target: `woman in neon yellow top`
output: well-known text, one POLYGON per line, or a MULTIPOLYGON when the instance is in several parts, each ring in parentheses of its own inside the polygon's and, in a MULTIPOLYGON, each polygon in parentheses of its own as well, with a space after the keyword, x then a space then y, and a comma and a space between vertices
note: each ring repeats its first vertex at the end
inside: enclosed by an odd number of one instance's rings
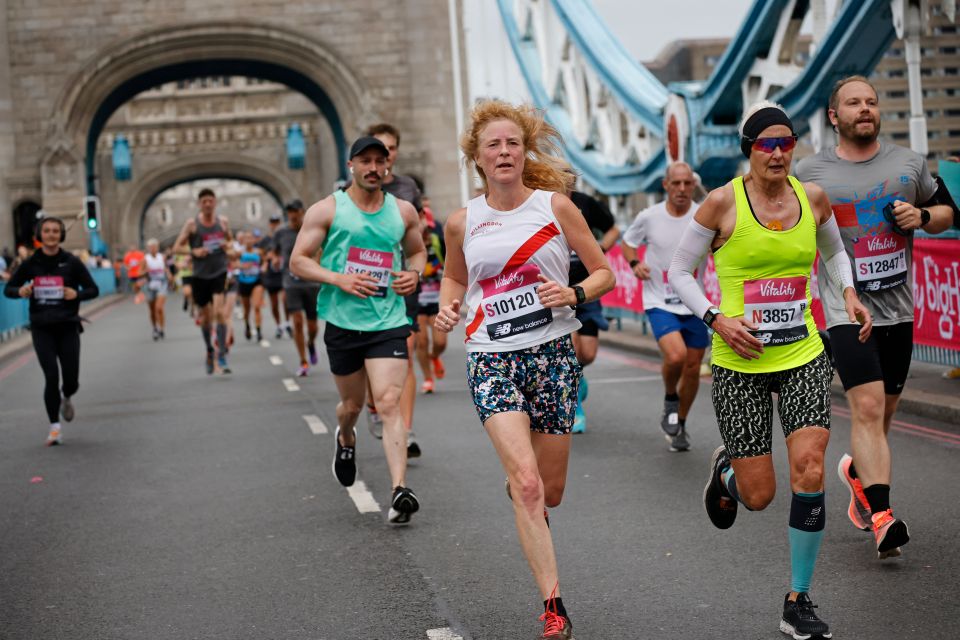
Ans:
POLYGON ((854 291, 851 268, 826 193, 814 183, 802 184, 788 174, 797 137, 786 113, 777 105, 762 103, 752 108, 741 126, 741 149, 750 162, 749 173, 710 193, 684 235, 669 271, 669 281, 687 306, 713 328, 713 401, 724 445, 714 452, 704 498, 707 513, 714 525, 723 530, 733 525, 739 501, 750 510, 762 510, 773 500, 776 479, 771 456, 773 393, 778 393, 778 409, 788 449, 792 495, 789 525, 792 577, 790 591, 785 595, 780 630, 797 638, 831 638, 828 625, 816 616, 808 592, 824 527, 823 463, 829 436, 831 367, 810 311, 810 277, 818 248, 830 272, 821 274, 819 286, 841 286, 850 319, 862 321, 861 340, 868 338, 872 320, 854 291), (712 249, 722 296, 720 308, 712 307, 695 283, 692 273, 708 249, 712 249))

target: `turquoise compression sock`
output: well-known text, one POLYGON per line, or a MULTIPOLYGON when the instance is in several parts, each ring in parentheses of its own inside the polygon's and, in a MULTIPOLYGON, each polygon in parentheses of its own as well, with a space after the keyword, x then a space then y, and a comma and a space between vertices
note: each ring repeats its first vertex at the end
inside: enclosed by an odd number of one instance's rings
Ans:
POLYGON ((816 493, 793 493, 789 522, 789 533, 792 574, 792 591, 808 593, 825 527, 825 500, 823 491, 816 493))

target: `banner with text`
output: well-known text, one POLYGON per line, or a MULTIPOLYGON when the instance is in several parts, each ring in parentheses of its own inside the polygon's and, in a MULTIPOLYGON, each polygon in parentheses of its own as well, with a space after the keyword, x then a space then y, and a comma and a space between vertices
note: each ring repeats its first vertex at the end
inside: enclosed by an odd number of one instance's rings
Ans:
POLYGON ((960 240, 918 239, 914 240, 913 268, 915 315, 914 343, 954 350, 960 349, 960 240))
MULTIPOLYGON (((642 296, 642 281, 636 277, 622 253, 621 246, 617 245, 605 254, 616 278, 616 288, 601 299, 604 306, 627 310, 641 315, 644 311, 642 296)), ((704 277, 704 287, 707 298, 716 305, 720 303, 720 290, 712 256, 708 256, 704 277)), ((819 327, 825 325, 817 285, 817 269, 815 263, 811 287, 812 301, 811 310, 819 327)), ((638 260, 643 260, 645 253, 645 247, 638 247, 638 260)))

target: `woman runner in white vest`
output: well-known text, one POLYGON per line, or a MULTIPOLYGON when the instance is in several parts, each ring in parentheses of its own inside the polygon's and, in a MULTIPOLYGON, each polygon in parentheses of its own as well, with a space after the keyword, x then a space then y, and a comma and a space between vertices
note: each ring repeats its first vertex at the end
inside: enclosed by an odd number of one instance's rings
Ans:
POLYGON ((507 474, 507 492, 513 501, 520 542, 544 600, 543 629, 539 639, 572 639, 572 624, 560 596, 557 565, 545 507, 559 506, 565 486, 570 440, 581 370, 569 335, 579 327, 573 306, 595 299, 612 289, 616 280, 578 208, 564 195, 573 179, 565 162, 554 156, 558 134, 535 109, 492 100, 476 105, 468 128, 461 138, 461 150, 483 180, 485 192, 449 217, 445 233, 447 253, 436 328, 447 333, 459 322, 461 301, 466 302, 468 379, 475 406, 507 474), (578 253, 590 276, 568 287, 570 249, 578 253))

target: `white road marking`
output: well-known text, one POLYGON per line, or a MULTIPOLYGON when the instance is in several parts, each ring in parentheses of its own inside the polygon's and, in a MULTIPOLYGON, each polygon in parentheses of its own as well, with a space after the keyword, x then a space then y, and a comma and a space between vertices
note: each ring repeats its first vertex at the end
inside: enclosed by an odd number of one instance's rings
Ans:
POLYGON ((456 634, 449 628, 442 628, 427 630, 427 637, 431 640, 463 640, 461 636, 456 634))
POLYGON ((283 378, 282 381, 288 392, 292 392, 300 390, 300 386, 295 382, 293 378, 283 378))
POLYGON ((591 385, 598 384, 611 384, 631 382, 644 382, 657 380, 661 380, 663 376, 657 375, 649 375, 651 376, 627 377, 602 378, 596 379, 590 378, 588 383, 591 385))
POLYGON ((362 480, 356 480, 352 486, 347 488, 347 492, 355 504, 360 513, 381 513, 381 508, 362 480))
POLYGON ((282 358, 279 356, 275 355, 271 355, 269 358, 270 363, 275 366, 281 366, 282 364, 282 358))
POLYGON ((302 416, 306 422, 313 434, 317 435, 328 434, 329 430, 323 421, 316 415, 311 414, 302 416))
POLYGON ((268 340, 264 339, 262 339, 259 343, 261 347, 266 348, 270 348, 271 344, 268 340))

